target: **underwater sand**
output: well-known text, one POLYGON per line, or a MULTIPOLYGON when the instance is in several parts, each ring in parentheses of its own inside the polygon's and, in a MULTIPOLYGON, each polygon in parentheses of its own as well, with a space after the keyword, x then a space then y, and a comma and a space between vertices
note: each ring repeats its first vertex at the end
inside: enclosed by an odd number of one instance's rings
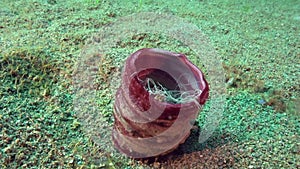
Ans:
MULTIPOLYGON (((144 168, 300 168, 300 146, 299 141, 300 121, 299 117, 300 109, 300 39, 300 2, 296 0, 276 1, 257 0, 249 2, 240 0, 158 1, 147 0, 123 1, 81 0, 66 1, 58 0, 21 0, 17 1, 1 0, 0 5, 0 161, 0 168, 144 168), (210 40, 222 62, 226 77, 227 93, 226 105, 221 123, 212 136, 203 144, 197 143, 198 133, 195 129, 186 142, 172 153, 164 157, 151 159, 147 161, 137 161, 111 154, 100 148, 85 129, 73 108, 73 97, 72 74, 87 40, 106 26, 122 17, 138 12, 157 12, 175 15, 197 26, 210 40)), ((193 56, 192 51, 184 46, 167 37, 149 34, 124 39, 107 54, 115 60, 102 60, 102 66, 99 70, 100 80, 104 81, 98 88, 98 94, 102 97, 97 102, 106 123, 112 123, 112 101, 113 95, 105 81, 125 58, 117 58, 125 53, 132 53, 142 47, 159 47, 193 56)))

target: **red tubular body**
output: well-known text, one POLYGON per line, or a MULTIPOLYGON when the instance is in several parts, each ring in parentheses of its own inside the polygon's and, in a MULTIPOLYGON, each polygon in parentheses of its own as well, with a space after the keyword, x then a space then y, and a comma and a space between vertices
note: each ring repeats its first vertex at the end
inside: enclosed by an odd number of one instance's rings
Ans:
POLYGON ((209 89, 207 81, 204 78, 203 73, 182 54, 178 54, 163 50, 157 49, 151 49, 145 48, 133 53, 126 61, 122 75, 122 83, 116 93, 114 107, 114 116, 115 120, 112 137, 114 145, 118 150, 127 155, 134 158, 143 158, 161 155, 165 154, 177 148, 179 144, 183 143, 189 135, 193 124, 191 123, 197 117, 201 107, 208 98, 209 89), (201 90, 201 93, 195 97, 193 101, 181 103, 171 103, 158 100, 145 89, 145 79, 150 78, 171 90, 178 90, 182 92, 187 92, 201 90))

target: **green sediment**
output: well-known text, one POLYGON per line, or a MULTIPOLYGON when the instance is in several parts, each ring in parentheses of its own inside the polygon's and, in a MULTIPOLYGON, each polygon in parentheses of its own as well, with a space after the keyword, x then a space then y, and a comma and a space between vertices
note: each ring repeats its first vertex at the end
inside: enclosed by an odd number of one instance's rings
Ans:
MULTIPOLYGON (((157 168, 162 167, 180 167, 180 163, 190 167, 233 168, 296 168, 300 166, 299 139, 299 103, 300 99, 299 80, 300 59, 299 32, 299 2, 291 0, 287 1, 259 1, 245 2, 240 0, 228 1, 156 1, 96 1, 86 0, 76 1, 42 0, 10 1, 4 0, 0 2, 0 164, 0 168, 134 168, 140 166, 157 168), (190 138, 168 159, 143 164, 129 159, 111 155, 100 149, 94 141, 85 132, 73 108, 72 73, 80 52, 88 38, 104 26, 122 17, 139 11, 146 11, 170 13, 183 18, 198 26, 209 39, 222 59, 227 81, 227 95, 226 106, 221 123, 211 138, 205 144, 197 145, 197 132, 193 132, 190 138), (209 156, 217 159, 207 158, 205 162, 201 159, 209 156)), ((110 84, 106 80, 114 67, 119 66, 125 59, 116 57, 131 53, 142 47, 157 47, 186 54, 192 61, 196 58, 191 50, 179 42, 160 35, 146 34, 122 40, 109 54, 99 70, 99 81, 101 85, 98 92, 100 109, 109 122, 112 122, 112 101, 113 96, 107 88, 110 84)), ((209 102, 197 121, 200 126, 209 107, 209 102)), ((205 73, 205 65, 197 64, 205 73)))

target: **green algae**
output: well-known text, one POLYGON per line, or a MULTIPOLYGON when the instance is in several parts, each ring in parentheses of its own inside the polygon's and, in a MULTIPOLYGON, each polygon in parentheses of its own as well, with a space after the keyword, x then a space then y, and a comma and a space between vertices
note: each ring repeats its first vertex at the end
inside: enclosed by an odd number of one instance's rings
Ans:
MULTIPOLYGON (((112 1, 50 1, 40 0, 13 1, 3 0, 0 4, 0 108, 0 168, 16 168, 20 167, 39 168, 138 168, 136 162, 103 152, 83 130, 73 110, 71 85, 72 79, 72 70, 80 51, 89 37, 100 29, 120 17, 139 11, 151 11, 171 13, 177 16, 182 17, 198 26, 211 40, 223 62, 228 82, 228 97, 223 121, 213 136, 203 145, 197 145, 197 134, 191 136, 186 144, 182 145, 179 149, 184 153, 213 149, 222 145, 231 146, 236 152, 233 156, 235 160, 233 168, 254 168, 258 167, 269 168, 295 168, 299 167, 299 121, 299 56, 299 45, 298 41, 299 27, 298 13, 300 8, 296 1, 260 1, 246 2, 237 0, 233 1, 165 1, 112 1), (259 104, 261 99, 265 100, 265 104, 259 104)), ((123 40, 113 52, 114 59, 122 63, 122 59, 116 57, 120 53, 131 53, 140 47, 154 47, 158 46, 170 50, 177 49, 189 56, 194 54, 191 50, 165 37, 150 35, 139 35, 147 38, 131 38, 123 40)), ((105 85, 100 89, 103 90, 99 104, 108 121, 112 123, 111 114, 111 95, 105 95, 105 85)), ((110 73, 113 62, 107 61, 101 75, 106 76, 110 73)), ((165 161, 157 163, 150 164, 151 167, 164 166, 165 161)), ((198 120, 199 124, 206 112, 205 107, 198 120)), ((199 162, 199 166, 206 166, 199 162)))

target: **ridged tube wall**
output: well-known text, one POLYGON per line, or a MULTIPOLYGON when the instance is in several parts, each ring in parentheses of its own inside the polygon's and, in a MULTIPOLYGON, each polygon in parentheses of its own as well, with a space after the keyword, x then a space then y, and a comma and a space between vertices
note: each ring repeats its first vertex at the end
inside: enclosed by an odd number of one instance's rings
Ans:
POLYGON ((144 158, 162 155, 172 151, 185 141, 190 134, 190 130, 193 126, 193 122, 197 117, 201 108, 208 98, 209 90, 208 84, 201 70, 189 61, 185 55, 171 52, 159 49, 145 48, 137 51, 129 56, 126 60, 122 74, 121 85, 116 92, 114 106, 114 125, 112 133, 112 137, 114 145, 119 151, 133 158, 144 158), (172 102, 165 99, 166 96, 161 96, 156 93, 151 92, 151 88, 155 88, 155 84, 158 89, 166 89, 170 91, 176 91, 180 93, 180 97, 185 97, 185 100, 181 102, 172 102))

